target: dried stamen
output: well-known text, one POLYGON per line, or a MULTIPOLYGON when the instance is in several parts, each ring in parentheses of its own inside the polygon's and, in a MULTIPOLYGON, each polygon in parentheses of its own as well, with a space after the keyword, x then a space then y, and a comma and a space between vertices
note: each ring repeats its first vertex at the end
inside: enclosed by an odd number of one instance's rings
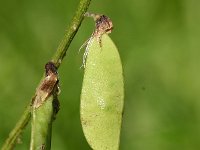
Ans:
POLYGON ((36 91, 36 94, 33 100, 33 107, 37 108, 43 104, 44 102, 52 93, 54 91, 58 92, 59 90, 58 82, 59 82, 57 73, 57 69, 55 65, 53 64, 55 63, 49 62, 45 65, 45 67, 46 77, 41 82, 39 86, 36 91))
POLYGON ((99 43, 100 47, 102 47, 102 40, 101 42, 102 35, 106 33, 107 34, 111 33, 113 28, 113 24, 110 18, 104 15, 102 15, 90 13, 87 12, 84 16, 91 17, 95 20, 95 29, 90 38, 83 44, 79 50, 80 52, 80 49, 84 47, 86 44, 86 49, 83 56, 83 63, 82 65, 85 69, 87 56, 89 52, 90 43, 91 45, 93 38, 96 38, 99 43))

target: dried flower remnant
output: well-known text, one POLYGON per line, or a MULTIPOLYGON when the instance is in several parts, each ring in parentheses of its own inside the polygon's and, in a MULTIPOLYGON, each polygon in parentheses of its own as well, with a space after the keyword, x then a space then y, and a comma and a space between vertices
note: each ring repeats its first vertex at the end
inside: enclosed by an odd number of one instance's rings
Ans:
POLYGON ((110 18, 104 15, 102 15, 90 13, 88 13, 88 12, 84 15, 88 17, 92 17, 94 19, 95 23, 95 29, 90 38, 83 44, 79 50, 83 48, 85 45, 86 47, 83 57, 83 63, 82 65, 85 69, 87 56, 89 52, 89 48, 94 38, 96 38, 96 39, 98 42, 101 48, 103 46, 102 43, 102 36, 103 34, 107 34, 111 33, 113 28, 113 24, 110 18))
POLYGON ((101 43, 101 39, 102 35, 106 33, 108 34, 112 32, 113 26, 112 22, 110 18, 104 15, 96 15, 95 25, 96 27, 94 33, 94 35, 92 36, 97 37, 98 42, 99 42, 101 47, 102 47, 101 43))
POLYGON ((43 104, 48 97, 49 96, 51 95, 54 90, 56 90, 57 93, 59 90, 58 82, 59 82, 58 78, 57 69, 53 62, 48 62, 45 66, 45 75, 46 77, 41 82, 38 88, 37 88, 35 97, 33 99, 33 107, 36 108, 37 108, 43 104))

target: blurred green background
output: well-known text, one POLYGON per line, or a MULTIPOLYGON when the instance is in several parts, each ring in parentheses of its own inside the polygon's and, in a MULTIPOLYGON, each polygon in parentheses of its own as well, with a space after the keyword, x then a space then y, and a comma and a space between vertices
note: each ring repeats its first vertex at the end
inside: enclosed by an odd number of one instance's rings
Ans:
MULTIPOLYGON (((124 1, 106 0, 93 0, 88 11, 98 13, 103 13, 109 16, 113 21, 114 25, 114 29, 111 35, 119 49, 124 69, 125 85, 125 107, 122 130, 120 150, 200 150, 200 1, 196 0, 128 0, 124 1)), ((78 0, 72 0, 68 1, 64 0, 9 0, 5 1, 1 0, 0 3, 0 115, 0 146, 21 115, 26 106, 29 102, 44 71, 44 64, 51 58, 64 34, 64 32, 71 19, 78 4, 78 0)), ((53 125, 52 149, 65 150, 90 150, 82 132, 79 116, 79 99, 81 88, 83 74, 83 70, 79 69, 82 62, 82 53, 78 55, 78 49, 91 34, 94 28, 94 22, 90 19, 86 18, 70 47, 66 57, 59 70, 62 91, 59 98, 62 105, 56 120, 53 125)), ((17 145, 16 150, 25 150, 29 148, 30 134, 30 123, 23 134, 22 143, 17 145)))

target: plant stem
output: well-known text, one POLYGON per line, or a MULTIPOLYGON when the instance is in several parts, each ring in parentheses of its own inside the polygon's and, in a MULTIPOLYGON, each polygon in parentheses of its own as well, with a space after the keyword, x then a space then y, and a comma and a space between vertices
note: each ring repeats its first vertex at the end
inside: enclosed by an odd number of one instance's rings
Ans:
MULTIPOLYGON (((90 4, 91 0, 80 0, 77 10, 72 20, 70 25, 66 31, 66 32, 63 39, 59 45, 56 52, 55 53, 52 58, 52 60, 55 64, 58 69, 62 61, 65 56, 66 52, 79 28, 81 24, 85 14, 90 4)), ((2 147, 2 150, 12 150, 15 145, 16 141, 30 120, 31 114, 31 103, 30 103, 13 129, 10 133, 8 137, 4 143, 2 147)))
POLYGON ((65 56, 66 52, 72 41, 80 26, 86 12, 90 4, 90 1, 92 0, 80 0, 80 2, 77 10, 75 14, 67 31, 65 34, 63 39, 59 45, 56 52, 51 60, 55 63, 56 67, 59 67, 62 61, 65 56))

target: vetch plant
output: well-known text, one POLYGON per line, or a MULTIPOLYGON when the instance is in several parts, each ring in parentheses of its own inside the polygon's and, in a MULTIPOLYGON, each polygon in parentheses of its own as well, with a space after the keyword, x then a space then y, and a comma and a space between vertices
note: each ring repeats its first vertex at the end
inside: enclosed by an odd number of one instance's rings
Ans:
POLYGON ((84 134, 91 148, 98 150, 119 150, 121 124, 124 99, 124 88, 122 66, 118 51, 115 45, 111 39, 107 34, 112 32, 113 26, 111 19, 104 15, 99 15, 86 13, 91 0, 80 0, 77 10, 65 35, 52 59, 45 65, 45 72, 30 103, 12 131, 11 131, 2 148, 2 150, 10 150, 14 148, 17 140, 30 120, 30 118, 32 122, 30 150, 47 150, 51 149, 51 134, 52 124, 59 109, 59 103, 58 99, 59 91, 59 82, 57 70, 58 70, 69 46, 80 26, 84 16, 89 16, 94 18, 96 27, 92 35, 86 43, 86 49, 83 58, 84 75, 81 95, 80 110, 81 122, 84 134))

